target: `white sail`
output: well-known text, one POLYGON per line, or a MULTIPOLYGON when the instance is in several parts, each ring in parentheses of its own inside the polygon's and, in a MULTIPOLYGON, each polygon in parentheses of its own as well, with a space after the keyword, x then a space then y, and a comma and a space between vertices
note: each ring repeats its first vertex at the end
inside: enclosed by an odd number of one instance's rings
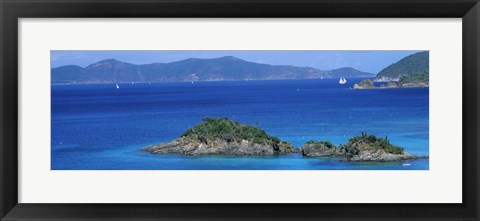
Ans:
POLYGON ((345 78, 343 78, 343 77, 339 79, 339 84, 345 84, 347 82, 345 78))
POLYGON ((116 89, 119 89, 119 86, 116 82, 116 89))

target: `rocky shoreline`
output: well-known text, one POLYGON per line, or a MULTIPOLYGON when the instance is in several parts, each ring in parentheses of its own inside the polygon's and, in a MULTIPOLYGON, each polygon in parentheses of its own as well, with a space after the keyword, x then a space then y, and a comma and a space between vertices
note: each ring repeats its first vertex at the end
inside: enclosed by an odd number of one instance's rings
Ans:
POLYGON ((400 88, 414 88, 425 87, 429 87, 428 83, 426 82, 409 82, 389 81, 385 83, 387 84, 381 84, 379 87, 375 86, 373 82, 383 82, 381 81, 373 81, 366 79, 364 80, 363 80, 359 83, 354 84, 353 89, 379 89, 400 88))
MULTIPOLYGON (((402 148, 391 145, 389 147, 389 142, 385 141, 385 145, 382 147, 375 147, 375 142, 371 142, 368 140, 370 135, 364 134, 358 139, 355 137, 349 140, 347 144, 336 147, 328 142, 319 141, 321 142, 310 141, 303 145, 300 149, 301 154, 306 157, 335 157, 341 159, 342 161, 363 162, 377 162, 400 161, 417 159, 421 157, 405 152, 402 148), (396 149, 388 149, 393 146, 396 149)), ((373 136, 372 138, 378 140, 380 139, 373 136)))
POLYGON ((268 156, 295 153, 296 151, 291 144, 283 142, 273 145, 260 144, 247 140, 236 141, 228 142, 224 140, 218 139, 209 140, 208 142, 201 142, 197 140, 193 140, 188 138, 181 137, 168 143, 162 143, 145 147, 143 150, 155 154, 174 154, 197 155, 227 155, 250 156, 268 156))
POLYGON ((219 119, 207 118, 202 123, 188 130, 180 137, 170 142, 157 144, 144 147, 142 150, 154 154, 179 154, 195 156, 196 155, 219 155, 242 156, 269 156, 289 154, 300 154, 304 157, 330 157, 337 158, 342 161, 363 162, 382 162, 412 160, 420 157, 406 152, 401 147, 391 144, 387 138, 379 138, 375 136, 364 133, 360 136, 350 138, 348 142, 338 147, 327 141, 310 141, 306 143, 299 148, 295 148, 289 143, 267 134, 262 130, 252 126, 246 125, 224 118, 219 119))

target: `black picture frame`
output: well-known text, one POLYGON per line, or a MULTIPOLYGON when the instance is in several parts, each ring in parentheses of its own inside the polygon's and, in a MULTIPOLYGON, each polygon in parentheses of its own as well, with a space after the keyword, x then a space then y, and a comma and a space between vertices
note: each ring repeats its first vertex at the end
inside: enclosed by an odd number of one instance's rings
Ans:
POLYGON ((0 42, 1 51, 0 100, 1 105, 0 164, 0 220, 186 220, 340 220, 479 220, 479 100, 480 5, 477 0, 255 0, 146 0, 138 1, 132 0, 102 1, 82 0, 0 0, 1 37, 0 42), (46 18, 63 18, 86 17, 90 18, 177 17, 211 17, 215 18, 238 17, 287 17, 359 17, 382 18, 402 17, 409 18, 439 18, 450 17, 462 18, 463 66, 462 92, 463 96, 463 147, 463 203, 459 204, 18 204, 18 197, 18 73, 18 18, 46 18))

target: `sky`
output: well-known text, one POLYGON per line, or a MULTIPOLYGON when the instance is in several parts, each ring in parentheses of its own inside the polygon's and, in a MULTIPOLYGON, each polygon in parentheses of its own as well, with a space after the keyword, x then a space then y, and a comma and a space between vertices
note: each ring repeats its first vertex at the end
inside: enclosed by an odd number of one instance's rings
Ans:
POLYGON ((196 51, 117 51, 110 50, 106 51, 78 51, 56 50, 51 52, 51 67, 53 68, 65 65, 76 65, 84 67, 105 59, 115 59, 124 62, 135 64, 166 63, 191 58, 216 58, 226 56, 233 56, 245 60, 253 62, 275 65, 290 65, 304 67, 311 67, 323 70, 330 70, 343 67, 351 67, 361 71, 368 72, 376 74, 384 68, 389 65, 396 62, 402 58, 411 54, 418 52, 414 50, 382 51, 277 51, 210 51, 206 50, 196 51))

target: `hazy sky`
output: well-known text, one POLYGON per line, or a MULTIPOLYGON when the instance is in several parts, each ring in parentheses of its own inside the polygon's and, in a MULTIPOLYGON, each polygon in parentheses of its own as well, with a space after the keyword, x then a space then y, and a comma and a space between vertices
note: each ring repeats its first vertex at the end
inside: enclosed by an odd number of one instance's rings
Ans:
POLYGON ((51 68, 66 65, 76 65, 84 67, 104 59, 113 59, 134 64, 164 63, 182 60, 189 58, 216 58, 224 56, 233 56, 248 61, 276 65, 288 65, 313 67, 322 70, 329 70, 344 67, 352 67, 359 70, 369 72, 376 74, 385 67, 395 62, 408 55, 418 52, 413 50, 407 51, 64 51, 51 51, 51 68))

